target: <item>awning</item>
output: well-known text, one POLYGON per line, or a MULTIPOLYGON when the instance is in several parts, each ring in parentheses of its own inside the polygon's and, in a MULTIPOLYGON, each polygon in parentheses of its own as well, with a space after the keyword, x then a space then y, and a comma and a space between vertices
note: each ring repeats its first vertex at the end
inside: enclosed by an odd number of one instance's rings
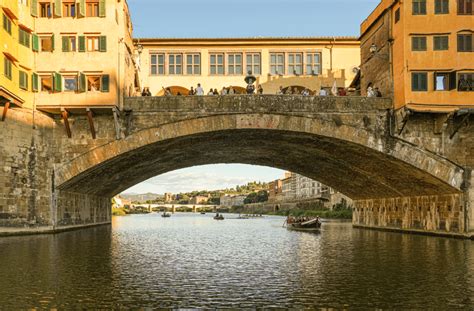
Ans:
POLYGON ((462 109, 471 108, 469 109, 474 109, 474 104, 469 106, 463 105, 449 105, 417 104, 406 104, 405 109, 415 112, 426 113, 449 113, 458 111, 462 109))

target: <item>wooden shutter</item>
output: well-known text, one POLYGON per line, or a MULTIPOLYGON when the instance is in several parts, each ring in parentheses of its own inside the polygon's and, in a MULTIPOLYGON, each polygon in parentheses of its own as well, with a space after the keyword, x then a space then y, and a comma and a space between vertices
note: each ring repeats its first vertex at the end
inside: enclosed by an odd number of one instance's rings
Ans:
POLYGON ((55 49, 55 36, 53 33, 51 36, 51 51, 54 51, 55 49))
POLYGON ((37 0, 31 0, 30 12, 32 16, 37 17, 38 15, 38 5, 37 0))
POLYGON ((106 17, 106 0, 100 0, 99 5, 99 17, 106 17))
POLYGON ((105 36, 100 36, 99 39, 99 51, 102 52, 106 52, 107 50, 107 37, 105 36))
POLYGON ((40 51, 39 50, 39 38, 36 34, 32 34, 32 50, 36 52, 40 51))
POLYGON ((23 71, 19 71, 19 82, 20 88, 25 89, 29 88, 28 87, 28 78, 27 74, 23 71))
POLYGON ((457 50, 458 52, 463 51, 464 51, 464 42, 463 38, 464 39, 462 35, 458 35, 457 38, 457 43, 458 47, 457 50))
POLYGON ((457 76, 457 72, 455 71, 449 73, 449 82, 448 89, 451 90, 456 89, 457 85, 457 81, 456 80, 457 76))
POLYGON ((53 73, 53 88, 54 92, 61 92, 62 90, 62 78, 61 74, 57 73, 53 73))
POLYGON ((63 36, 62 39, 62 52, 69 52, 69 41, 67 36, 63 36))
POLYGON ((109 92, 109 84, 110 82, 109 75, 102 75, 101 80, 101 92, 109 92))
POLYGON ((77 7, 78 17, 85 17, 86 15, 86 9, 85 0, 79 0, 78 4, 77 2, 78 8, 77 7))
POLYGON ((86 77, 83 73, 79 73, 78 76, 78 91, 81 92, 85 92, 86 90, 86 77))
POLYGON ((62 0, 54 0, 54 16, 57 17, 61 17, 62 15, 62 0))
POLYGON ((78 51, 81 52, 85 52, 86 50, 85 36, 79 36, 78 39, 79 44, 78 47, 78 51))
POLYGON ((36 73, 32 73, 32 91, 37 92, 39 90, 38 85, 38 75, 36 73))

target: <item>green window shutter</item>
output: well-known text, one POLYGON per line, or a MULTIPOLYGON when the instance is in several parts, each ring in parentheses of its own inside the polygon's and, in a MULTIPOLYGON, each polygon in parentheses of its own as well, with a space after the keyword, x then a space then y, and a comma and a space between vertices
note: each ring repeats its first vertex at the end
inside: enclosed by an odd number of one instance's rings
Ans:
POLYGON ((78 7, 78 17, 85 17, 86 15, 86 11, 85 0, 79 0, 78 5, 77 3, 78 7))
POLYGON ((106 0, 100 0, 99 5, 99 17, 106 17, 106 0))
POLYGON ((106 52, 107 50, 107 37, 105 36, 100 36, 99 41, 99 51, 102 52, 106 52))
POLYGON ((102 75, 101 80, 101 92, 109 92, 109 84, 110 80, 109 75, 102 75))
POLYGON ((51 39, 51 51, 54 51, 55 49, 55 36, 56 35, 52 34, 51 39))
POLYGON ((31 0, 31 3, 30 12, 32 16, 37 17, 38 15, 38 5, 37 0, 31 0))
POLYGON ((85 92, 86 90, 86 77, 83 73, 79 73, 78 76, 78 91, 81 92, 85 92))
POLYGON ((38 75, 35 73, 33 73, 32 76, 32 91, 37 92, 38 90, 38 75))
POLYGON ((19 71, 19 84, 20 88, 25 89, 29 88, 28 87, 27 74, 25 72, 21 71, 19 71))
POLYGON ((55 92, 61 92, 62 90, 62 78, 61 74, 57 73, 54 73, 53 76, 53 88, 55 92))
POLYGON ((61 17, 62 15, 62 0, 54 0, 54 16, 57 17, 61 17))
POLYGON ((40 51, 39 50, 39 38, 36 34, 32 34, 32 50, 36 52, 40 51))
POLYGON ((62 38, 62 51, 65 52, 69 52, 69 46, 68 48, 69 42, 68 37, 64 36, 62 38))
POLYGON ((78 47, 78 51, 81 52, 85 52, 86 48, 85 40, 85 36, 78 36, 78 40, 79 42, 78 47))

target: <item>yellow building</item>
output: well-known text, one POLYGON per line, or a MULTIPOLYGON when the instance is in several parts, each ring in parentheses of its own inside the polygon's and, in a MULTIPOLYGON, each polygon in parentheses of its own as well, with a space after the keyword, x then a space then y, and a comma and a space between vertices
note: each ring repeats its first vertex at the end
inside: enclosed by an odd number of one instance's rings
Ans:
POLYGON ((39 40, 36 66, 36 70, 39 77, 37 86, 36 105, 37 109, 52 113, 57 113, 61 111, 78 112, 83 112, 85 108, 110 110, 115 107, 121 108, 123 95, 128 96, 134 89, 135 73, 132 38, 132 26, 126 1, 116 0, 89 0, 73 1, 65 0, 45 1, 32 1, 37 2, 36 17, 36 30, 39 40))
POLYGON ((464 106, 474 106, 474 51, 472 38, 474 33, 473 0, 412 0, 408 1, 392 0, 382 0, 378 6, 361 25, 361 88, 364 95, 370 83, 381 89, 383 95, 393 96, 395 108, 405 107, 419 111, 452 111, 464 106))
POLYGON ((123 97, 134 94, 137 79, 132 32, 132 27, 127 2, 123 0, 18 0, 1 0, 0 5, 3 25, 0 38, 0 48, 3 59, 1 63, 2 69, 0 79, 0 104, 7 102, 18 106, 56 114, 61 113, 66 120, 69 113, 84 113, 88 110, 106 110, 111 112, 114 108, 121 108, 123 97))
POLYGON ((164 95, 164 89, 169 87, 173 94, 187 95, 191 86, 195 87, 199 82, 207 94, 211 88, 219 91, 224 87, 232 87, 237 92, 243 92, 246 85, 244 79, 249 70, 257 79, 256 84, 263 87, 264 93, 275 94, 280 88, 295 87, 300 91, 305 88, 317 93, 321 88, 332 89, 335 80, 338 88, 348 87, 357 72, 360 61, 360 51, 358 39, 349 37, 340 38, 263 38, 179 39, 145 38, 135 39, 135 43, 140 51, 140 78, 142 86, 149 87, 152 95, 164 95))
POLYGON ((34 68, 34 53, 32 49, 32 35, 34 28, 34 19, 30 13, 29 1, 23 0, 18 1, 6 0, 0 0, 0 13, 2 16, 2 27, 0 31, 0 53, 1 57, 0 68, 0 105, 4 107, 3 113, 0 117, 3 119, 9 107, 32 107, 33 95, 31 92, 32 77, 34 68))

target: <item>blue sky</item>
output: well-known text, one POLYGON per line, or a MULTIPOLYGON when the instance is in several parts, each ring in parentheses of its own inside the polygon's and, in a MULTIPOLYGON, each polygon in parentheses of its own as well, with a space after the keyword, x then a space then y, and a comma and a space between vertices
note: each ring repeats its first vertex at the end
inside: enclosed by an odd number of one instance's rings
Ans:
MULTIPOLYGON (((135 37, 175 37, 179 38, 208 37, 247 37, 270 36, 274 37, 317 36, 358 36, 360 24, 378 4, 379 0, 234 0, 128 0, 132 16, 135 37)), ((169 192, 176 193, 194 190, 207 190, 226 188, 256 180, 261 181, 270 181, 283 177, 283 171, 271 168, 243 165, 212 165, 185 169, 161 175, 128 189, 126 193, 144 193, 149 192, 160 193, 169 192)))

